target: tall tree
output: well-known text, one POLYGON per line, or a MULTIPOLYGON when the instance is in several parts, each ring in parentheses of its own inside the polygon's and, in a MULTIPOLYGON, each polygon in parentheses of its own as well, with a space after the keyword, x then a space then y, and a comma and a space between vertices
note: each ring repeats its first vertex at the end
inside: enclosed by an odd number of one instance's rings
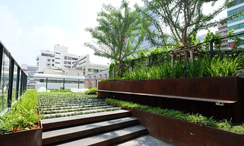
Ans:
MULTIPOLYGON (((231 4, 237 0, 225 0, 222 6, 215 10, 211 13, 207 15, 203 13, 203 6, 205 3, 212 2, 212 7, 217 0, 149 0, 143 0, 146 6, 145 10, 137 6, 136 7, 137 11, 142 14, 151 21, 153 25, 157 28, 157 32, 148 29, 147 39, 155 46, 163 46, 167 45, 167 39, 170 38, 179 43, 178 46, 182 46, 187 47, 189 46, 189 41, 191 36, 196 36, 197 32, 201 30, 207 29, 218 25, 226 21, 228 19, 234 18, 241 13, 238 13, 229 17, 224 19, 218 20, 213 19, 221 12, 230 4, 231 4)), ((186 50, 185 55, 185 61, 187 61, 187 57, 188 55, 186 50)))
POLYGON ((129 3, 123 0, 120 8, 116 8, 111 5, 103 5, 102 11, 98 13, 98 19, 97 17, 98 26, 94 28, 86 28, 85 30, 91 33, 92 37, 95 41, 92 43, 86 42, 84 45, 94 50, 95 51, 94 55, 105 57, 113 60, 118 62, 117 66, 120 70, 120 77, 122 77, 122 67, 124 66, 123 61, 124 59, 138 51, 143 40, 144 40, 145 32, 141 23, 142 19, 141 15, 137 11, 133 11, 128 7, 129 3))

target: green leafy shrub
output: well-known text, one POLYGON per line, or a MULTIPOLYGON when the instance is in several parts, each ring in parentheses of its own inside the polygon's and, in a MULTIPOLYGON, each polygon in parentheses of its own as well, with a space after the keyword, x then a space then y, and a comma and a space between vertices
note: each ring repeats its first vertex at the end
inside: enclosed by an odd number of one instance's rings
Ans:
POLYGON ((244 124, 241 126, 232 126, 232 124, 230 121, 224 120, 220 121, 213 119, 213 117, 208 118, 208 117, 203 116, 200 114, 191 114, 182 112, 177 110, 169 109, 162 109, 158 107, 152 107, 145 105, 141 105, 136 103, 125 101, 107 98, 106 101, 109 104, 119 105, 123 108, 139 109, 142 110, 157 114, 159 114, 170 117, 195 123, 212 127, 228 131, 235 132, 235 133, 244 134, 244 124))
POLYGON ((35 127, 40 119, 41 119, 41 115, 37 115, 36 112, 38 100, 37 90, 27 90, 20 100, 19 99, 5 115, 1 117, 0 115, 0 134, 8 133, 12 132, 14 128, 18 129, 19 130, 25 129, 28 130, 30 126, 31 127, 35 127))
POLYGON ((52 92, 71 92, 71 90, 69 89, 63 89, 65 90, 61 89, 62 90, 56 89, 49 89, 51 93, 52 92))
POLYGON ((201 59, 195 60, 193 62, 189 61, 186 65, 182 63, 178 62, 175 63, 172 69, 171 64, 168 63, 158 66, 147 67, 134 69, 133 71, 126 71, 123 78, 113 78, 102 80, 103 81, 108 81, 129 80, 144 80, 157 79, 178 78, 186 78, 207 77, 214 77, 233 76, 237 76, 238 74, 237 70, 238 64, 238 56, 234 59, 225 57, 224 58, 216 57, 210 58, 210 56, 206 55, 201 59))
POLYGON ((87 94, 96 94, 96 96, 98 92, 93 90, 98 90, 98 88, 94 87, 95 88, 91 88, 88 90, 84 92, 87 94))

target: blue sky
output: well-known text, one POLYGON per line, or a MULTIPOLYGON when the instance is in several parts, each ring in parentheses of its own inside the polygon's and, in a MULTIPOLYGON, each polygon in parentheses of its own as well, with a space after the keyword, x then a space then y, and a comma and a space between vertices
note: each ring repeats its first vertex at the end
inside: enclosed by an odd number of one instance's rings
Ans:
MULTIPOLYGON (((12 54, 19 64, 25 63, 29 65, 36 65, 36 56, 40 54, 40 50, 53 50, 53 46, 58 43, 69 47, 69 53, 79 55, 86 54, 90 54, 91 61, 95 63, 108 64, 109 60, 104 58, 93 56, 93 51, 90 49, 83 46, 84 42, 91 42, 92 40, 90 34, 84 31, 84 28, 89 27, 95 27, 96 25, 97 12, 101 10, 103 3, 107 4, 111 4, 118 7, 121 1, 119 0, 0 0, 0 40, 12 54)), ((131 8, 136 3, 143 7, 142 0, 130 0, 131 8)), ((204 6, 204 11, 209 12, 208 8, 211 4, 204 6)), ((226 11, 220 14, 220 16, 226 16, 226 11)), ((220 0, 220 4, 225 0, 220 0)), ((215 31, 216 27, 211 30, 215 31)), ((206 32, 201 32, 202 34, 206 32)))

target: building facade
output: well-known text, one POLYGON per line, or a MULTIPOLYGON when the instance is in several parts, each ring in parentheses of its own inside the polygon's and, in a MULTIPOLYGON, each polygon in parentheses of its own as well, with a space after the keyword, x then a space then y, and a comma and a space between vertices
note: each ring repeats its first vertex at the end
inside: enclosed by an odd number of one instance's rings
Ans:
POLYGON ((89 88, 87 89, 91 88, 98 87, 98 83, 100 80, 109 78, 109 76, 108 69, 107 69, 105 70, 104 70, 100 72, 95 73, 85 76, 85 88, 89 88))
MULTIPOLYGON (((234 29, 234 34, 237 34, 244 33, 244 15, 240 16, 231 20, 229 20, 227 21, 227 25, 228 31, 231 31, 229 30, 234 29)), ((228 6, 227 11, 227 15, 229 16, 233 14, 238 13, 240 11, 244 10, 244 0, 238 0, 233 4, 228 6)), ((229 39, 228 41, 228 45, 230 48, 230 44, 234 41, 229 39)), ((240 47, 244 48, 244 39, 241 43, 240 47)))
POLYGON ((82 70, 83 72, 83 76, 85 76, 99 72, 100 72, 108 68, 110 66, 106 65, 100 64, 91 63, 89 59, 89 54, 79 57, 77 61, 73 62, 72 67, 72 68, 76 68, 78 70, 82 70))
POLYGON ((47 70, 48 70, 52 68, 71 68, 73 62, 77 61, 80 56, 75 55, 71 54, 68 54, 68 47, 57 44, 57 45, 54 46, 54 51, 45 50, 41 50, 41 55, 37 56, 36 60, 37 62, 37 72, 40 73, 44 73, 46 69, 47 70))
MULTIPOLYGON (((227 24, 222 25, 218 26, 218 30, 214 33, 219 34, 220 34, 221 38, 225 37, 225 35, 226 37, 228 33, 227 28, 227 24)), ((222 40, 221 46, 221 50, 224 50, 228 49, 228 39, 226 38, 222 40)))
POLYGON ((30 84, 31 83, 35 83, 34 78, 33 80, 33 76, 37 71, 37 66, 32 65, 28 65, 27 67, 28 73, 28 79, 27 83, 30 84))

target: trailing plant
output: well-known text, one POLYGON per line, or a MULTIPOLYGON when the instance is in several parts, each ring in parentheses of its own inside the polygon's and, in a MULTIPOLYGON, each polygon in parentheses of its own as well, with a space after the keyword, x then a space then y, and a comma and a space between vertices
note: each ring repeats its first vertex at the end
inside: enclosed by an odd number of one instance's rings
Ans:
POLYGON ((220 129, 237 133, 242 134, 244 134, 244 124, 240 126, 233 126, 233 124, 225 119, 220 121, 213 119, 213 117, 207 118, 209 117, 202 116, 201 114, 185 113, 181 111, 170 109, 162 109, 158 107, 152 107, 145 105, 141 105, 136 103, 125 101, 107 98, 106 101, 108 104, 119 105, 123 108, 138 109, 146 111, 157 114, 159 114, 170 117, 195 123, 202 125, 204 125, 220 129))
POLYGON ((38 122, 41 118, 41 115, 37 115, 36 111, 38 107, 37 106, 38 100, 38 96, 36 91, 34 90, 27 90, 20 100, 18 100, 12 107, 4 116, 0 116, 0 134, 2 134, 9 133, 13 131, 17 131, 25 129, 27 130, 33 127, 36 127, 38 122))

